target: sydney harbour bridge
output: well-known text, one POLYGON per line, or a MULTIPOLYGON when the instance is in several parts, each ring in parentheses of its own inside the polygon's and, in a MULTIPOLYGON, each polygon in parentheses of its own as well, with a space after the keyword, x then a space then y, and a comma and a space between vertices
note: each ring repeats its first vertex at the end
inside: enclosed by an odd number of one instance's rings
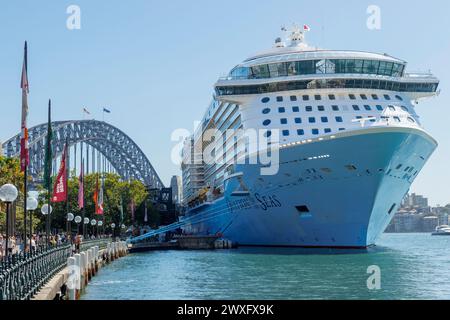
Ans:
MULTIPOLYGON (((70 167, 76 169, 81 166, 80 159, 84 158, 85 173, 90 173, 103 171, 117 173, 123 180, 139 180, 150 188, 161 189, 164 185, 149 160, 135 142, 122 131, 106 122, 93 120, 75 120, 73 121, 62 121, 52 122, 53 137, 52 142, 53 158, 54 164, 62 154, 66 140, 69 146, 70 167)), ((35 181, 42 179, 45 157, 45 146, 47 134, 47 123, 29 128, 29 141, 30 159, 29 172, 35 181)), ((2 147, 4 155, 8 157, 18 157, 20 153, 20 134, 3 143, 2 147)), ((57 166, 53 165, 55 171, 57 166)))

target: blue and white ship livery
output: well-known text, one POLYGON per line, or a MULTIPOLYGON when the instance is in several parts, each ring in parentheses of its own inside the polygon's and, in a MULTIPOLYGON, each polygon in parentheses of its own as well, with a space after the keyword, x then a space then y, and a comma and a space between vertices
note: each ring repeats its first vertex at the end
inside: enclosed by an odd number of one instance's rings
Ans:
POLYGON ((415 109, 420 100, 437 95, 439 80, 430 74, 409 74, 405 72, 406 62, 388 55, 356 51, 323 50, 310 47, 304 41, 305 33, 299 28, 293 28, 285 43, 277 38, 274 48, 245 60, 215 84, 215 98, 196 133, 186 141, 183 157, 191 159, 182 165, 184 202, 188 208, 184 218, 183 232, 196 235, 219 234, 243 246, 269 246, 363 248, 374 245, 393 217, 412 184, 438 145, 422 126, 415 109), (266 139, 279 132, 279 169, 276 175, 261 175, 261 165, 233 163, 233 159, 244 157, 248 160, 257 156, 248 152, 249 147, 242 137, 219 139, 205 144, 204 134, 209 129, 216 129, 224 133, 230 129, 251 129, 262 130, 266 139), (203 153, 213 143, 213 155, 225 159, 225 163, 207 163, 202 160, 203 153))

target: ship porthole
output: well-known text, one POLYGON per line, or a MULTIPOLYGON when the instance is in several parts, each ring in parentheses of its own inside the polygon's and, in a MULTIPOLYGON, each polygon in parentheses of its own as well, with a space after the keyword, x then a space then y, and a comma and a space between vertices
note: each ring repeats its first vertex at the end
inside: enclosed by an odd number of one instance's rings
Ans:
POLYGON ((266 97, 265 97, 261 100, 263 104, 264 103, 268 103, 270 100, 270 98, 266 97))

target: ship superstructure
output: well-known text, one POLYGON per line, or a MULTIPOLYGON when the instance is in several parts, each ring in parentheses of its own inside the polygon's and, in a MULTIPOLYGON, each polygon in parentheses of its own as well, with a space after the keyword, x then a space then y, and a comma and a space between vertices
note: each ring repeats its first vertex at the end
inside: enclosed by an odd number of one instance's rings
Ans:
POLYGON ((305 31, 295 26, 285 42, 277 38, 273 49, 248 58, 215 84, 215 96, 194 136, 187 140, 183 153, 185 160, 183 172, 184 203, 189 207, 185 218, 191 221, 184 229, 185 233, 204 234, 223 234, 228 238, 243 245, 322 247, 366 247, 373 244, 389 223, 411 185, 437 146, 437 142, 423 129, 416 107, 421 99, 436 95, 439 82, 432 74, 412 74, 406 72, 406 62, 389 55, 357 51, 324 50, 310 47, 305 43, 305 31), (258 162, 261 149, 271 156, 277 152, 270 165, 277 168, 275 173, 261 174, 268 165, 258 162), (247 131, 256 131, 256 140, 251 138, 247 131), (211 132, 217 132, 212 138, 211 132))

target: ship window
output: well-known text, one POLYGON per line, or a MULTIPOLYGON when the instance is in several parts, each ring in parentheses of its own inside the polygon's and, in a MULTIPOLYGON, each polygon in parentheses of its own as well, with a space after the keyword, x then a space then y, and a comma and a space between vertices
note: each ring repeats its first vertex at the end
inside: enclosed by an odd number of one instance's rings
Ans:
POLYGON ((325 128, 324 132, 327 133, 331 133, 331 129, 329 128, 325 128))
POLYGON ((403 101, 403 98, 398 95, 395 96, 396 98, 397 99, 400 101, 403 101))
POLYGON ((324 123, 328 123, 328 117, 321 117, 321 122, 324 123))
POLYGON ((322 111, 321 112, 325 111, 325 107, 321 105, 319 106, 318 107, 318 111, 322 111))
POLYGON ((303 95, 302 99, 305 101, 309 101, 309 95, 303 95))
POLYGON ((349 97, 351 100, 356 100, 356 96, 354 94, 350 94, 349 97))
POLYGON ((296 206, 297 211, 302 214, 309 213, 310 213, 310 212, 309 208, 305 205, 300 205, 302 206, 296 206))
POLYGON ((388 214, 392 214, 396 206, 395 202, 391 207, 388 212, 388 214))
POLYGON ((379 100, 378 95, 374 94, 372 94, 372 99, 375 100, 379 100))
POLYGON ((397 122, 401 122, 400 118, 396 116, 395 115, 394 120, 397 122))
POLYGON ((339 131, 345 131, 347 129, 343 128, 339 128, 339 131))
POLYGON ((353 105, 353 109, 356 111, 359 111, 360 109, 358 105, 353 105))
POLYGON ((271 120, 265 120, 263 123, 264 126, 267 126, 271 124, 271 120))
POLYGON ((305 109, 307 112, 312 112, 313 110, 312 106, 306 106, 305 109))
POLYGON ((401 169, 402 165, 402 164, 398 165, 396 168, 397 170, 401 169))
POLYGON ((322 99, 321 95, 315 95, 314 97, 316 98, 314 99, 318 101, 322 99))
POLYGON ((350 171, 356 171, 357 170, 356 166, 352 165, 346 165, 345 168, 350 171))
POLYGON ((312 129, 312 134, 314 135, 318 135, 319 134, 319 130, 317 129, 312 129))
POLYGON ((384 95, 385 100, 389 100, 387 101, 391 100, 391 97, 389 95, 384 95))
POLYGON ((295 107, 292 107, 293 112, 298 113, 300 111, 298 106, 293 106, 295 107))
POLYGON ((270 130, 266 132, 265 132, 264 136, 267 138, 271 137, 272 133, 270 130))
POLYGON ((339 116, 335 118, 336 120, 336 122, 341 123, 343 122, 343 118, 340 116, 339 116))
POLYGON ((287 119, 286 118, 282 118, 281 120, 280 118, 280 123, 284 125, 288 124, 287 123, 287 119))
POLYGON ((279 96, 276 98, 277 102, 283 102, 283 97, 281 96, 279 96))
POLYGON ((261 100, 263 104, 264 103, 268 103, 270 100, 270 98, 266 97, 265 97, 261 100))
POLYGON ((364 118, 361 116, 356 116, 356 120, 357 118, 358 120, 364 118))
POLYGON ((412 117, 408 117, 407 120, 412 123, 415 123, 415 121, 412 117))
POLYGON ((281 107, 278 109, 279 113, 285 113, 286 111, 284 107, 281 107))
POLYGON ((382 106, 381 105, 377 105, 376 107, 378 111, 383 111, 384 110, 382 106))
POLYGON ((304 130, 303 129, 299 129, 298 128, 297 133, 299 136, 303 136, 304 134, 304 130))
POLYGON ((262 113, 265 114, 269 114, 271 110, 270 108, 267 108, 263 110, 262 113))
POLYGON ((331 94, 329 96, 329 100, 336 100, 336 99, 335 95, 331 94))
POLYGON ((297 96, 292 96, 291 95, 290 100, 293 102, 297 101, 297 96))
POLYGON ((390 111, 396 111, 395 107, 391 105, 388 106, 390 107, 388 107, 390 111))
POLYGON ((408 108, 404 107, 406 106, 401 106, 401 109, 406 112, 409 112, 408 108))
POLYGON ((316 121, 315 117, 309 117, 309 123, 316 123, 316 121))
POLYGON ((284 136, 289 136, 290 134, 289 130, 284 130, 282 131, 283 135, 284 136))
POLYGON ((363 100, 367 100, 367 96, 364 94, 362 94, 360 95, 363 100))
POLYGON ((368 105, 364 105, 365 110, 370 111, 372 110, 370 106, 368 105))
POLYGON ((374 123, 375 121, 376 123, 376 118, 373 116, 369 116, 370 122, 374 123))
POLYGON ((301 124, 302 122, 301 118, 295 118, 295 123, 297 124, 301 124))
POLYGON ((335 105, 333 105, 332 108, 333 111, 339 111, 339 106, 335 105))

